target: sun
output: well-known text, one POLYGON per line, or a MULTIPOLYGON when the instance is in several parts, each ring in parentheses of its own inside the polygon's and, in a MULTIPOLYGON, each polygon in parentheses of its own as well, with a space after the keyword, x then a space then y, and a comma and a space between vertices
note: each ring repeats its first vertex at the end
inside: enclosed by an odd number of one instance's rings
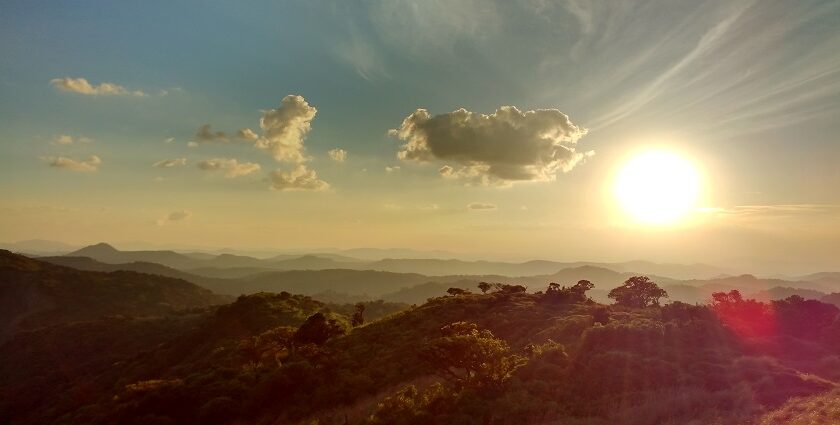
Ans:
POLYGON ((664 225, 673 224, 681 220, 696 208, 701 189, 701 181, 699 173, 693 164, 682 156, 663 150, 650 150, 638 154, 630 158, 619 171, 614 186, 614 195, 624 211, 637 222, 653 225, 664 225))

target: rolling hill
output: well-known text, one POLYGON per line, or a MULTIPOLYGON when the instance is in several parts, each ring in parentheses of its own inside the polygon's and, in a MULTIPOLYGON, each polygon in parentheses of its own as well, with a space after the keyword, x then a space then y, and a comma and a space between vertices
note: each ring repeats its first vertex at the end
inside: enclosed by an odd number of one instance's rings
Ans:
POLYGON ((184 280, 129 271, 100 272, 86 271, 56 265, 0 250, 0 340, 19 329, 31 329, 56 324, 97 319, 107 315, 156 316, 172 314, 185 309, 204 307, 229 302, 229 297, 216 294, 184 280))

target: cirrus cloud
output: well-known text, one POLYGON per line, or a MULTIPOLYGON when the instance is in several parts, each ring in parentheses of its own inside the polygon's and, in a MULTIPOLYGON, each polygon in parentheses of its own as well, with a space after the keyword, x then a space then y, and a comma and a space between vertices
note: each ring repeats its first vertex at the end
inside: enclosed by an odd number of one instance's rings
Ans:
POLYGON ((64 77, 50 80, 50 84, 54 87, 62 91, 94 96, 106 95, 117 96, 126 96, 145 97, 147 94, 139 90, 130 90, 120 85, 112 83, 104 82, 97 85, 91 84, 86 78, 79 78, 64 77))
POLYGON ((260 164, 248 162, 240 162, 236 159, 216 158, 200 161, 196 166, 203 171, 216 172, 224 172, 226 178, 234 178, 251 174, 260 170, 261 169, 260 164))
POLYGON ((308 169, 305 165, 300 164, 293 170, 289 172, 283 172, 280 170, 275 170, 270 174, 268 179, 271 184, 271 189, 282 191, 302 190, 315 191, 321 191, 329 189, 330 185, 319 178, 314 170, 308 169))
POLYGON ((97 171, 102 162, 98 156, 92 154, 88 159, 82 160, 78 160, 71 158, 62 156, 54 157, 42 157, 41 159, 46 162, 51 167, 65 169, 78 172, 92 173, 97 171))
POLYGON ((502 106, 490 115, 471 112, 462 108, 452 112, 434 116, 424 109, 419 109, 405 118, 399 128, 390 130, 389 134, 405 142, 399 149, 398 158, 404 161, 431 162, 435 161, 444 163, 439 172, 445 178, 474 179, 486 185, 506 185, 520 181, 555 181, 557 173, 569 171, 593 152, 577 152, 576 147, 578 140, 586 134, 587 130, 571 122, 568 116, 556 109, 543 109, 522 111, 512 106, 502 106))

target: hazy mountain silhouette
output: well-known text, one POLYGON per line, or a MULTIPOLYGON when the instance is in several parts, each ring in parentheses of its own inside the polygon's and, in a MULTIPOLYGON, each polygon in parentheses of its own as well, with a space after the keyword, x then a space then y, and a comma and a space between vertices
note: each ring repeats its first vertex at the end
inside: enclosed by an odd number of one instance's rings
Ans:
MULTIPOLYGON (((226 254, 217 255, 188 253, 184 254, 173 251, 120 251, 104 242, 72 252, 67 256, 85 256, 107 263, 152 262, 186 271, 196 270, 197 274, 203 274, 213 277, 222 277, 213 273, 212 268, 246 268, 272 270, 314 270, 337 269, 373 270, 400 273, 417 273, 432 276, 465 275, 501 275, 510 277, 544 275, 552 274, 564 269, 587 266, 600 267, 623 273, 668 276, 676 279, 695 278, 707 278, 722 274, 723 270, 712 266, 696 265, 659 264, 642 261, 619 263, 573 262, 559 262, 543 260, 536 260, 518 263, 491 261, 467 261, 455 259, 413 258, 390 258, 368 261, 342 255, 330 254, 310 254, 299 256, 284 255, 263 259, 240 255, 226 254)), ((377 251, 364 251, 369 253, 377 251)))
POLYGON ((0 339, 17 329, 31 329, 58 323, 97 319, 104 315, 153 316, 171 314, 182 309, 207 306, 227 302, 229 297, 218 295, 185 280, 128 271, 117 271, 108 273, 85 271, 56 265, 0 250, 0 339))

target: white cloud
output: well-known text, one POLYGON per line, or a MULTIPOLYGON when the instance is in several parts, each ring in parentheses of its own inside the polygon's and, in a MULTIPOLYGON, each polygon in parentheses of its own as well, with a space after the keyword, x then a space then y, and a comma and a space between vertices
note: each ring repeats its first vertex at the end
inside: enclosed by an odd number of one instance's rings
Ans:
POLYGON ((199 169, 212 172, 221 171, 225 173, 225 177, 230 178, 234 178, 251 174, 260 170, 261 169, 260 165, 256 163, 244 162, 241 163, 236 159, 215 158, 213 159, 200 161, 197 165, 199 169))
POLYGON ((270 152, 277 161, 296 163, 300 164, 308 160, 305 153, 304 140, 311 128, 311 122, 317 113, 317 109, 309 105, 303 97, 298 95, 288 95, 281 100, 281 107, 264 111, 260 121, 260 127, 264 134, 256 142, 256 146, 270 152))
POLYGON ((96 172, 103 161, 98 156, 93 155, 85 160, 78 160, 63 156, 53 157, 42 157, 41 159, 47 162, 50 167, 61 168, 79 172, 96 172))
POLYGON ((333 149, 332 149, 327 152, 330 158, 335 161, 338 162, 343 162, 346 160, 347 156, 347 151, 343 149, 337 148, 333 149))
POLYGON ((104 82, 97 85, 93 85, 84 78, 75 78, 65 77, 53 79, 50 82, 52 86, 62 91, 71 92, 86 95, 98 96, 99 95, 130 96, 142 97, 146 96, 145 92, 138 90, 131 91, 122 86, 112 83, 104 82))
POLYGON ((200 144, 194 141, 190 141, 186 143, 189 148, 197 148, 199 145, 200 144))
POLYGON ((83 136, 79 136, 75 137, 70 135, 63 134, 55 137, 54 140, 54 144, 68 146, 66 145, 71 145, 81 143, 86 144, 92 142, 93 140, 87 137, 83 136))
POLYGON ((164 140, 164 143, 169 144, 173 143, 175 140, 175 138, 171 137, 164 140))
POLYGON ((317 173, 313 170, 308 169, 305 165, 301 164, 290 172, 283 172, 279 170, 275 170, 269 175, 269 179, 272 189, 281 191, 292 190, 300 190, 323 191, 330 187, 328 183, 318 178, 317 173))
POLYGON ((173 224, 184 221, 188 219, 193 215, 190 211, 178 211, 172 212, 164 217, 158 219, 155 223, 159 226, 164 226, 168 224, 173 224))
POLYGON ((470 210, 477 211, 481 211, 496 210, 497 206, 495 204, 483 203, 479 203, 475 202, 467 205, 467 208, 470 210))
POLYGON ((152 167, 165 168, 169 168, 179 166, 184 166, 187 162, 187 158, 177 158, 173 159, 165 159, 154 163, 152 167))
POLYGON ((237 137, 240 139, 250 141, 256 141, 259 137, 254 131, 249 128, 243 128, 237 131, 237 137))
POLYGON ((400 166, 387 166, 386 165, 385 170, 388 173, 392 173, 396 172, 400 170, 400 166))
POLYGON ((452 178, 479 179, 484 185, 505 185, 518 181, 553 181, 559 172, 567 172, 593 152, 582 153, 575 150, 579 139, 586 134, 586 130, 572 123, 566 115, 555 109, 546 109, 522 111, 512 106, 502 106, 490 115, 474 113, 462 108, 450 113, 433 116, 424 109, 419 109, 404 119, 399 129, 391 129, 388 133, 404 141, 398 153, 398 158, 407 161, 429 162, 437 161, 446 163, 438 170, 443 177, 452 178))

